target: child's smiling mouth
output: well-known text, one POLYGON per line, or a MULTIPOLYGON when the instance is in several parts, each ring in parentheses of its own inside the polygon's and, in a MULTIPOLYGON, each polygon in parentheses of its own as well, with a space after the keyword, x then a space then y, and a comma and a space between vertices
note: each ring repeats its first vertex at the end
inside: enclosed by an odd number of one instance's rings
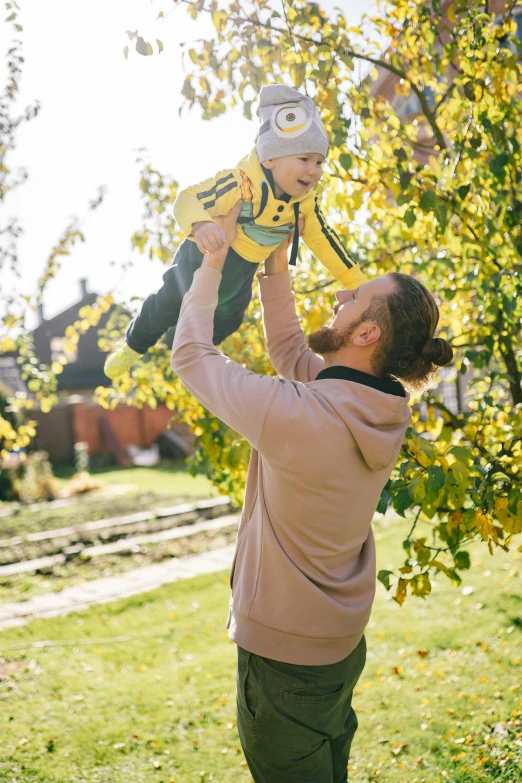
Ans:
POLYGON ((297 182, 304 187, 309 187, 311 184, 311 182, 306 181, 302 179, 298 179, 297 182))

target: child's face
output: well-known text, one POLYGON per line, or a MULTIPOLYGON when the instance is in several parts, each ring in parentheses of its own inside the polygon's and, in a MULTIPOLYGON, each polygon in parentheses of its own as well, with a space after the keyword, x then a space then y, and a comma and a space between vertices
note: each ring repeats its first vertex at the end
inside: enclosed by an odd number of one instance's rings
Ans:
POLYGON ((304 154, 287 156, 262 162, 265 167, 272 171, 276 188, 276 196, 279 197, 284 193, 296 198, 302 197, 318 183, 322 175, 322 166, 325 160, 324 156, 318 153, 306 153, 304 154))

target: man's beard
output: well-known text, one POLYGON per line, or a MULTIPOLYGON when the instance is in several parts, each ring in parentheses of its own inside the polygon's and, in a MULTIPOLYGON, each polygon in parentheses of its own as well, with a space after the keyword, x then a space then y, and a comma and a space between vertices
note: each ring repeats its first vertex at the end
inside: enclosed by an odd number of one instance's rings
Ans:
POLYGON ((348 345, 355 330, 360 323, 356 322, 348 325, 343 328, 324 327, 308 336, 308 344, 311 350, 322 356, 328 354, 335 353, 348 345))

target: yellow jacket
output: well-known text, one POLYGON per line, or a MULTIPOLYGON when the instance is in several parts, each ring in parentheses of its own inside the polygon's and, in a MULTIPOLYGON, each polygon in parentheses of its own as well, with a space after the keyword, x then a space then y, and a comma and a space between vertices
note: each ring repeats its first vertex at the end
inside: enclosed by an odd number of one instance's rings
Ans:
POLYGON ((300 216, 304 218, 303 240, 309 249, 345 288, 355 288, 367 280, 357 264, 349 255, 334 230, 328 225, 319 205, 317 194, 311 191, 301 198, 276 199, 255 150, 241 160, 237 168, 220 171, 215 177, 180 191, 174 205, 174 214, 183 232, 189 238, 195 223, 205 221, 213 221, 214 217, 228 214, 238 200, 243 199, 236 237, 232 247, 243 259, 256 263, 264 261, 273 249, 294 227, 297 208, 300 216))

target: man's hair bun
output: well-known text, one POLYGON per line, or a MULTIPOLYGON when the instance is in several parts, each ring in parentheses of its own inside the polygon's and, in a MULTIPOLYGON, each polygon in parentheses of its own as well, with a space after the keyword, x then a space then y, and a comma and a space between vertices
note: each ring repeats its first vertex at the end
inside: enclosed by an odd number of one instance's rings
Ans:
POLYGON ((443 338, 430 338, 425 345, 422 354, 424 359, 440 367, 448 365, 453 360, 453 350, 450 344, 443 338))

